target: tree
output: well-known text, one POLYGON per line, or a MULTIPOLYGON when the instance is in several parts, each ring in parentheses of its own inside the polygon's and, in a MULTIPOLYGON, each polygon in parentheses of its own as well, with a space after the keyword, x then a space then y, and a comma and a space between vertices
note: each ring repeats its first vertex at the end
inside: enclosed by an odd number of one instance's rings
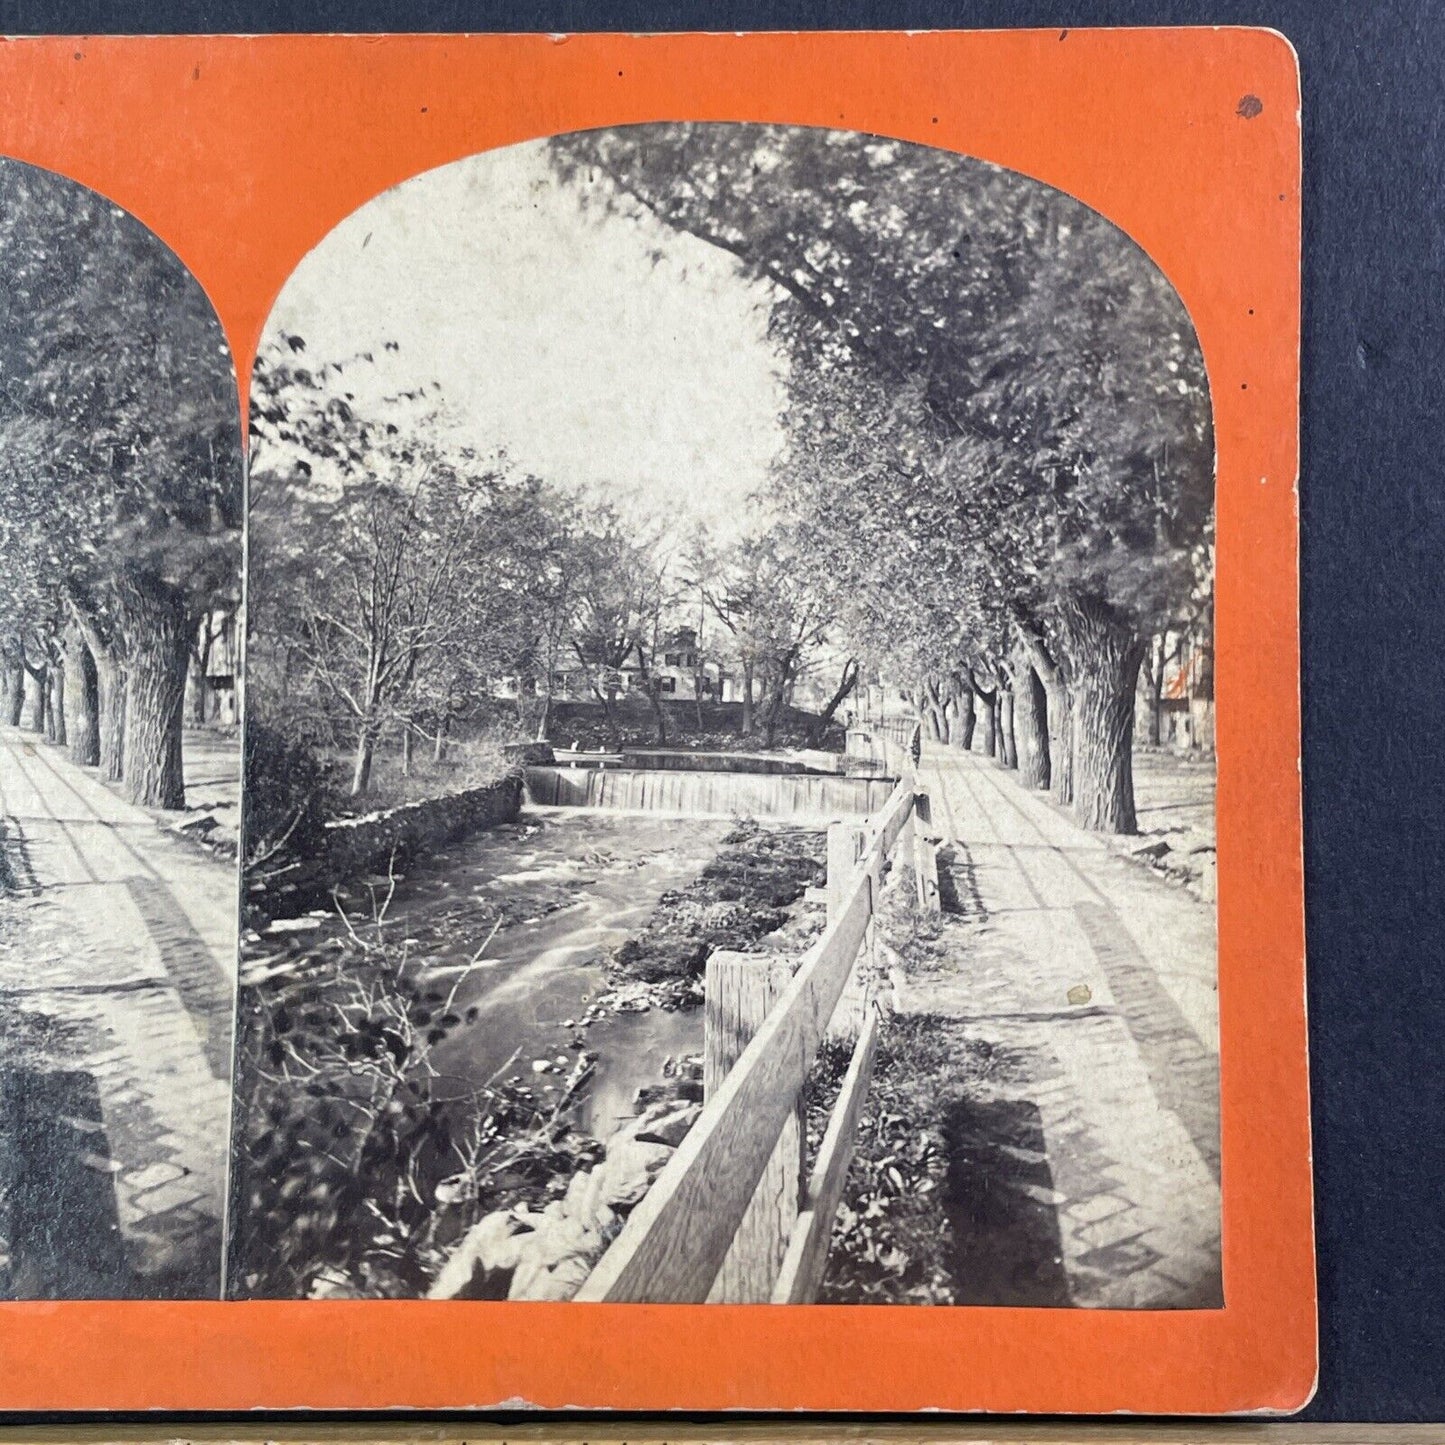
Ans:
POLYGON ((82 186, 18 163, 0 161, 0 253, 6 273, 9 309, 0 341, 0 554, 9 578, 25 576, 30 591, 62 606, 70 624, 51 633, 66 638, 74 676, 88 675, 80 647, 90 652, 98 686, 67 691, 87 712, 77 730, 99 736, 102 767, 144 805, 179 808, 185 799, 181 757, 182 697, 193 622, 207 606, 239 601, 242 485, 235 381, 223 332, 202 290, 171 252, 129 215, 82 186))
MULTIPOLYGON (((1132 832, 1131 705, 1144 640, 1188 587, 1189 558, 1204 531, 1212 502, 1212 436, 1202 356, 1179 297, 1138 248, 1094 211, 1030 179, 950 153, 846 132, 701 124, 637 127, 562 137, 552 144, 557 168, 605 214, 648 218, 725 250, 769 298, 774 335, 791 352, 789 437, 833 430, 824 451, 851 453, 851 465, 819 470, 792 500, 817 533, 890 540, 873 551, 895 575, 899 542, 910 548, 916 572, 952 579, 959 609, 984 599, 1006 618, 1045 691, 1052 786, 1089 827, 1132 832)), ((909 605, 912 590, 886 592, 876 576, 872 590, 895 614, 909 605)))
MULTIPOLYGON (((795 530, 779 525, 744 539, 728 554, 721 570, 721 581, 709 594, 715 613, 729 631, 742 662, 745 689, 744 732, 752 731, 752 689, 754 678, 760 683, 764 743, 771 748, 794 684, 802 677, 829 634, 828 590, 814 568, 795 530)), ((856 681, 856 674, 833 703, 835 709, 856 681)))
POLYGON ((623 668, 631 661, 653 709, 659 746, 666 743, 666 718, 661 699, 660 685, 651 668, 667 599, 666 579, 669 559, 661 553, 660 538, 635 536, 610 507, 593 510, 572 538, 569 551, 573 605, 572 650, 594 696, 602 704, 612 747, 620 747, 621 735, 616 712, 616 700, 624 685, 623 668))
POLYGON ((253 395, 253 581, 263 577, 269 600, 255 613, 263 704, 281 712, 294 667, 299 667, 325 710, 350 735, 352 797, 369 791, 376 748, 388 727, 400 726, 405 748, 421 723, 430 721, 440 742, 463 693, 514 667, 533 646, 531 590, 543 554, 555 546, 544 489, 534 479, 512 477, 500 460, 483 461, 468 447, 449 445, 428 388, 366 402, 357 400, 358 369, 373 369, 374 356, 312 364, 302 337, 283 333, 261 352, 253 395), (279 679, 274 665, 278 651, 285 659, 279 679))

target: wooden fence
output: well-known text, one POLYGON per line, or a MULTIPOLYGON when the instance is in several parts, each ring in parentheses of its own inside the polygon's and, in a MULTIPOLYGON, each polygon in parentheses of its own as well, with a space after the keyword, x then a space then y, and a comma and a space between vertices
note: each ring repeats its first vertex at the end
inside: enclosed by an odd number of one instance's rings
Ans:
POLYGON ((892 776, 906 776, 920 761, 921 725, 917 719, 895 718, 855 724, 846 731, 846 751, 849 756, 870 758, 892 776))
POLYGON ((869 1083, 878 1034, 878 1017, 858 983, 860 951, 870 931, 885 864, 906 829, 915 849, 916 788, 911 773, 901 781, 883 808, 863 825, 835 824, 829 840, 828 921, 823 935, 798 965, 770 954, 716 953, 707 966, 703 1112, 576 1297, 583 1301, 693 1303, 807 1303, 816 1297, 869 1083), (830 1031, 855 1038, 851 1059, 811 1174, 802 1182, 803 1124, 800 1101, 821 1042, 830 1031))

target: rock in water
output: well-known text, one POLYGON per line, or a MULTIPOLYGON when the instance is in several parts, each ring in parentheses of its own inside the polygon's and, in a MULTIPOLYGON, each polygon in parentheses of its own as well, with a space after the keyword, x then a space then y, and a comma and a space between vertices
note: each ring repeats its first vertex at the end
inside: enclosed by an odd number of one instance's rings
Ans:
POLYGON ((606 1159, 597 1167, 602 1181, 599 1187, 602 1202, 614 1210, 629 1208, 641 1200, 674 1151, 666 1145, 646 1142, 627 1136, 615 1137, 608 1142, 606 1159))
POLYGON ((640 1142, 663 1144, 676 1149, 702 1112, 701 1105, 689 1104, 664 1115, 635 1133, 635 1138, 640 1142))
POLYGON ((469 1230, 447 1260, 428 1293, 428 1299, 485 1298, 505 1298, 514 1272, 518 1266, 523 1245, 532 1235, 510 1211, 496 1211, 485 1216, 469 1230))
POLYGON ((571 1298, 602 1253, 602 1237, 563 1210, 559 1200, 545 1207, 539 1228, 523 1240, 517 1265, 508 1293, 509 1299, 554 1300, 571 1298))

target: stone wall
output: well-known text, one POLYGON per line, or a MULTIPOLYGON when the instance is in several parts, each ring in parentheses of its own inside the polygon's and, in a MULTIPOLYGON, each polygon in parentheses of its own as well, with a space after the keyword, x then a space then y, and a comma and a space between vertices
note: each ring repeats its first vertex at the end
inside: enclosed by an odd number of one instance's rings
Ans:
POLYGON ((521 775, 512 775, 486 787, 407 804, 364 817, 334 821, 325 827, 322 862, 327 879, 336 881, 385 867, 393 856, 400 859, 517 818, 523 800, 521 775))

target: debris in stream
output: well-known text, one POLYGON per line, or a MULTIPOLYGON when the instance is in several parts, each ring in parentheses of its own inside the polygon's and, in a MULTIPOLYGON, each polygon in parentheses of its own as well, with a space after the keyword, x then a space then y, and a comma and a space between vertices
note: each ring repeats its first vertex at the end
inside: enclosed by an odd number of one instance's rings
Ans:
POLYGON ((494 1299, 567 1300, 576 1294, 632 1210, 641 1202, 701 1114, 701 1056, 666 1060, 663 1080, 644 1103, 597 1147, 601 1156, 549 1180, 546 1202, 524 1201, 486 1213, 467 1231, 448 1254, 427 1294, 431 1299, 494 1299))
POLYGON ((723 840, 723 847, 692 883, 663 893, 643 929, 613 951, 609 973, 616 985, 608 998, 613 1008, 680 1007, 701 1001, 700 981, 709 955, 719 947, 749 952, 789 922, 791 913, 811 888, 822 887, 826 876, 826 834, 818 830, 792 826, 765 826, 749 819, 739 821, 723 840))

